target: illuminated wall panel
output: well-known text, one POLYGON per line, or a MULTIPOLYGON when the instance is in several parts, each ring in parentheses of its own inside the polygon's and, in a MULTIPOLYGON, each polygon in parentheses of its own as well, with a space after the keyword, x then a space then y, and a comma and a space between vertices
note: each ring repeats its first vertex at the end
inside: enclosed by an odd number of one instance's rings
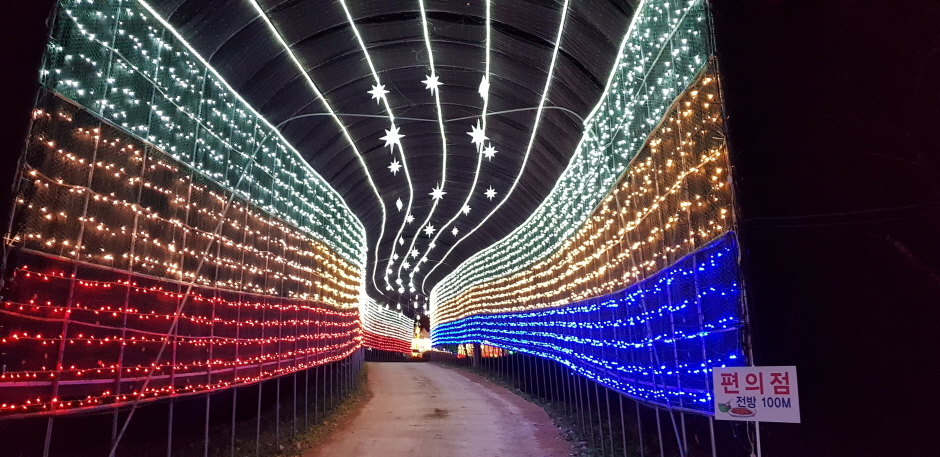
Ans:
POLYGON ((638 7, 609 80, 608 87, 595 109, 585 122, 585 133, 568 166, 547 198, 523 224, 503 239, 469 258, 439 282, 432 290, 432 303, 444 303, 472 286, 521 271, 557 251, 589 217, 597 205, 608 193, 659 124, 675 100, 700 74, 712 55, 708 9, 702 0, 671 2, 660 0, 644 0, 638 7))
POLYGON ((403 353, 411 353, 411 347, 414 336, 414 322, 400 312, 386 308, 369 298, 366 302, 360 304, 360 308, 363 334, 363 345, 370 348, 403 353))
POLYGON ((179 396, 254 382, 344 358, 361 346, 361 332, 357 310, 340 310, 303 300, 229 291, 216 288, 194 287, 184 307, 179 307, 188 287, 183 284, 20 251, 13 261, 16 265, 0 303, 0 318, 3 322, 2 346, 7 371, 0 375, 0 413, 7 415, 76 411, 99 407, 113 407, 135 399, 151 400, 168 395, 179 396), (177 327, 170 331, 176 312, 180 315, 177 327))
POLYGON ((432 316, 435 322, 443 322, 479 313, 514 311, 560 305, 617 291, 668 266, 731 228, 732 214, 727 155, 715 73, 710 67, 678 98, 625 173, 579 229, 552 255, 522 271, 470 287, 449 300, 435 303, 432 316))
POLYGON ((254 110, 160 18, 154 15, 144 2, 125 0, 105 0, 101 1, 61 0, 58 19, 46 55, 42 78, 44 85, 136 136, 147 141, 207 178, 251 201, 260 209, 327 243, 348 261, 362 268, 365 262, 364 228, 335 191, 309 165, 275 128, 254 110))
POLYGON ((553 359, 589 378, 642 401, 670 408, 709 413, 712 367, 744 364, 742 306, 732 193, 716 66, 713 62, 707 5, 698 1, 679 3, 649 0, 639 6, 605 94, 586 123, 585 135, 571 162, 548 198, 518 230, 463 263, 434 289, 431 296, 432 338, 434 345, 479 343, 553 359))
POLYGON ((4 266, 0 308, 0 343, 6 369, 0 376, 0 415, 66 414, 122 406, 130 402, 197 394, 255 382, 346 358, 361 347, 363 338, 358 307, 364 288, 365 237, 363 227, 335 191, 193 51, 141 2, 112 0, 89 2, 63 0, 46 56, 39 101, 34 113, 9 240, 11 249, 4 266))
POLYGON ((437 325, 432 333, 433 345, 457 344, 475 341, 498 347, 548 358, 559 362, 587 377, 623 393, 648 402, 668 407, 703 412, 711 411, 711 367, 744 365, 744 358, 740 343, 740 321, 738 311, 742 292, 738 283, 737 250, 733 233, 728 233, 647 279, 623 291, 559 307, 535 311, 477 315, 437 325))

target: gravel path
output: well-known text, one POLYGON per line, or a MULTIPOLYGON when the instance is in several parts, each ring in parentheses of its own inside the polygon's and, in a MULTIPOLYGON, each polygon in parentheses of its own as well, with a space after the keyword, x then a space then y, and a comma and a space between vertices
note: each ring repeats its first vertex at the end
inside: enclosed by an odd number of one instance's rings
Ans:
POLYGON ((428 363, 368 363, 368 381, 372 396, 357 415, 344 422, 317 448, 306 453, 305 457, 353 456, 358 457, 485 457, 489 456, 520 457, 569 456, 569 444, 562 439, 556 426, 541 408, 478 376, 428 363))

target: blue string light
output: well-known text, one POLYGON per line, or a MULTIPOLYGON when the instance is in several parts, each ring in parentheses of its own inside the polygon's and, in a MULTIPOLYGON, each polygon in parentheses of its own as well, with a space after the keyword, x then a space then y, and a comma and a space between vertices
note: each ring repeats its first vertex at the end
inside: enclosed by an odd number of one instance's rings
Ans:
POLYGON ((738 281, 737 248, 733 233, 729 232, 706 246, 653 276, 623 291, 548 310, 473 316, 435 326, 432 332, 433 345, 473 343, 477 342, 555 360, 587 378, 639 400, 667 407, 709 413, 712 403, 710 379, 712 367, 745 365, 740 335, 741 290, 738 281))

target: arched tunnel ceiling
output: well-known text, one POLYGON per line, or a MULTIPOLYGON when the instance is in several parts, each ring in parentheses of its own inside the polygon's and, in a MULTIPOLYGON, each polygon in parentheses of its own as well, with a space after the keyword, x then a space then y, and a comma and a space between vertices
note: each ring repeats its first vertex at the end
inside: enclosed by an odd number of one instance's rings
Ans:
POLYGON ((463 260, 509 233, 526 219, 548 193, 567 164, 582 135, 582 122, 600 98, 635 5, 629 0, 571 0, 566 11, 561 0, 501 0, 485 1, 425 0, 423 16, 419 0, 163 0, 152 4, 220 73, 254 107, 281 130, 310 163, 341 194, 366 227, 369 247, 367 281, 368 293, 380 301, 398 303, 409 313, 414 303, 463 260), (482 117, 485 103, 479 89, 489 63, 485 134, 497 153, 490 159, 480 153, 468 134, 482 117), (401 134, 400 147, 386 147, 383 138, 391 123, 385 106, 368 93, 376 83, 367 56, 386 91, 386 100, 401 134), (440 85, 438 94, 446 140, 446 176, 441 131, 434 94, 422 83, 432 72, 422 18, 427 18, 427 36, 440 85), (549 74, 551 81, 537 128, 533 128, 549 74), (443 183, 444 197, 436 202, 429 193, 443 183), (412 222, 406 222, 410 189, 413 189, 412 222), (409 168, 392 172, 393 161, 409 168), (425 221, 437 230, 427 236, 425 221), (409 275, 426 255, 413 278, 409 275), (491 200, 486 193, 491 187, 496 193, 491 200), (408 254, 413 240, 416 257, 408 254))

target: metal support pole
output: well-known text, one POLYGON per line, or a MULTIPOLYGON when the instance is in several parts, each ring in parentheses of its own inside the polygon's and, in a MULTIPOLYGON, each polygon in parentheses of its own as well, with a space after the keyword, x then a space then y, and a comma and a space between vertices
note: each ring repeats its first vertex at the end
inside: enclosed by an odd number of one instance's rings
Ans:
POLYGON ((683 456, 688 454, 688 445, 686 429, 685 418, 684 413, 680 411, 680 418, 682 438, 683 441, 682 446, 684 452, 683 456))
POLYGON ((171 457, 172 453, 173 431, 174 413, 176 398, 171 398, 169 405, 168 429, 167 438, 167 457, 171 457))
POLYGON ((208 457, 209 441, 209 430, 211 399, 211 395, 207 394, 206 397, 205 407, 204 430, 204 457, 208 457))
POLYGON ((281 377, 277 377, 275 381, 276 383, 276 391, 275 414, 275 449, 276 451, 280 449, 280 415, 281 383, 281 377))
POLYGON ((588 378, 583 378, 584 384, 584 398, 587 408, 586 421, 589 425, 591 440, 592 445, 596 446, 594 430, 593 425, 593 411, 591 406, 590 395, 590 387, 588 378))
POLYGON ((578 411, 579 425, 582 434, 585 430, 584 415, 585 406, 584 408, 583 397, 580 384, 582 383, 579 375, 573 375, 572 383, 573 385, 576 402, 576 407, 578 411))
POLYGON ((314 419, 314 424, 317 424, 319 421, 319 407, 321 403, 319 400, 319 379, 320 365, 316 365, 314 369, 314 419))
POLYGON ((622 443, 623 447, 624 457, 628 457, 628 450, 626 434, 625 419, 623 405, 623 394, 618 394, 620 411, 621 423, 622 443))
POLYGON ((54 417, 50 416, 47 421, 46 433, 45 435, 43 453, 43 457, 48 457, 49 455, 51 443, 51 439, 53 427, 54 417))
POLYGON ((685 445, 682 441, 682 439, 680 436, 679 428, 677 426, 675 418, 674 411, 670 409, 668 412, 671 420, 672 426, 675 436, 677 440, 677 447, 679 451, 680 457, 686 457, 685 445))
POLYGON ((233 388, 232 412, 231 423, 230 450, 230 456, 233 457, 235 456, 235 444, 236 428, 237 406, 237 396, 238 388, 233 388))
MULTIPOLYGON (((119 417, 119 413, 118 409, 115 409, 112 414, 112 420, 111 443, 111 447, 114 447, 114 443, 116 439, 118 428, 119 417)), ((120 371, 121 364, 118 365, 120 371)))
POLYGON ((258 387, 257 409, 256 422, 256 446, 255 453, 256 457, 260 457, 260 442, 261 420, 262 391, 263 386, 263 382, 259 380, 258 387))
POLYGON ((640 456, 645 457, 644 435, 642 429, 642 423, 640 411, 640 407, 639 402, 635 403, 636 407, 637 419, 637 423, 639 440, 640 456))
POLYGON ((542 382, 543 391, 541 396, 551 401, 551 397, 549 393, 548 386, 548 377, 546 372, 547 370, 545 363, 547 361, 543 358, 539 357, 539 361, 540 375, 542 382))
POLYGON ((754 422, 755 427, 756 441, 756 453, 757 457, 761 457, 762 456, 761 445, 760 424, 759 420, 758 422, 754 422))
POLYGON ((600 400, 599 394, 600 388, 599 384, 597 382, 593 382, 595 389, 595 398, 597 403, 597 407, 599 423, 598 431, 600 447, 602 457, 605 453, 605 446, 603 432, 603 421, 600 400))
POLYGON ((661 427, 660 412, 658 406, 655 409, 656 415, 657 429, 660 451, 660 457, 665 457, 664 448, 664 444, 662 435, 661 431, 661 427))
POLYGON ((715 439, 714 424, 714 418, 709 415, 709 422, 710 434, 712 453, 712 457, 718 457, 716 443, 715 439))
POLYGON ((295 371, 293 375, 293 412, 292 433, 292 437, 296 437, 297 431, 297 372, 295 371))
POLYGON ((304 400, 304 427, 305 431, 310 429, 309 428, 309 379, 310 369, 308 368, 304 370, 305 374, 304 400))
POLYGON ((614 457, 614 431, 612 423, 612 416, 610 406, 609 392, 605 386, 604 390, 605 396, 605 401, 607 408, 608 428, 610 443, 611 456, 614 457))

